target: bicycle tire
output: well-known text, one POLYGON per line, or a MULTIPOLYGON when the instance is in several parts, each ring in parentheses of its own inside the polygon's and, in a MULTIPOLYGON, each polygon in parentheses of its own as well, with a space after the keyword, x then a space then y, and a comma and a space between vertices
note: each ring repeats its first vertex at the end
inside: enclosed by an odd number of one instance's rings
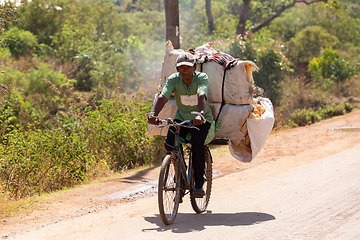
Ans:
POLYGON ((159 212, 162 220, 164 224, 168 225, 173 223, 176 217, 178 211, 179 203, 180 187, 176 187, 176 172, 177 168, 175 166, 175 155, 167 155, 164 159, 160 170, 158 188, 158 202, 159 212))
MULTIPOLYGON (((205 192, 205 195, 201 198, 196 198, 191 195, 193 194, 190 194, 190 199, 193 210, 197 213, 201 213, 205 211, 209 203, 211 193, 213 173, 212 172, 212 157, 209 149, 208 146, 205 146, 205 179, 203 187, 205 192)), ((192 177, 192 184, 194 184, 194 177, 192 177)))

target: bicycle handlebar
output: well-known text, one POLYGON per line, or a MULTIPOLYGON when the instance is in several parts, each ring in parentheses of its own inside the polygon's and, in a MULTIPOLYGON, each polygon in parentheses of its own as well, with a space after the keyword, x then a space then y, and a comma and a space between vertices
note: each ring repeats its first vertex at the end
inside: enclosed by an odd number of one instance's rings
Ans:
MULTIPOLYGON (((169 118, 165 120, 161 119, 158 119, 159 123, 165 123, 167 125, 173 125, 182 126, 190 128, 194 128, 198 129, 197 127, 191 126, 193 122, 192 120, 186 120, 180 123, 177 123, 172 120, 174 119, 169 118)), ((206 121, 205 117, 200 113, 195 111, 193 111, 190 113, 201 117, 202 122, 205 123, 206 121)), ((151 112, 147 114, 147 116, 155 114, 153 113, 155 112, 151 112)), ((157 127, 163 127, 166 125, 161 125, 157 127)))

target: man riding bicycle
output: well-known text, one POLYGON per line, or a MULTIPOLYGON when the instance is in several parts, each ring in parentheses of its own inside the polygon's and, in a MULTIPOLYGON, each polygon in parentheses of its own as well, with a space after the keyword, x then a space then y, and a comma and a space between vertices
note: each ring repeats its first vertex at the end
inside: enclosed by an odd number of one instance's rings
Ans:
MULTIPOLYGON (((153 106, 152 111, 154 114, 148 117, 148 123, 158 125, 159 123, 158 115, 172 94, 173 92, 178 109, 174 121, 179 122, 186 120, 193 120, 193 124, 196 125, 199 130, 191 130, 181 126, 180 135, 185 140, 188 131, 191 131, 192 152, 195 183, 195 188, 193 194, 194 197, 202 197, 206 194, 202 188, 204 181, 205 157, 205 148, 204 144, 213 119, 210 107, 207 100, 208 84, 208 77, 206 73, 196 72, 196 61, 193 54, 186 52, 182 52, 178 57, 176 61, 176 67, 178 72, 170 75, 160 95, 153 106), (205 124, 202 120, 200 116, 192 117, 194 116, 190 113, 194 111, 200 112, 206 119, 205 124)), ((169 154, 173 149, 175 137, 174 134, 175 128, 170 126, 165 144, 166 151, 167 150, 169 154)))

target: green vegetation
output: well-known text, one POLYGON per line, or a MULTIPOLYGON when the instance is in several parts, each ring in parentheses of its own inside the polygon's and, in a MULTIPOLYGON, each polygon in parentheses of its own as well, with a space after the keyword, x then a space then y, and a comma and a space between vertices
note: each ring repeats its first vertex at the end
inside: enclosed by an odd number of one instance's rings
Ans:
MULTIPOLYGON (((24 197, 49 192, 78 184, 86 179, 108 174, 112 171, 118 171, 139 166, 150 163, 161 155, 162 145, 154 136, 150 138, 145 136, 147 126, 145 118, 145 113, 150 111, 151 104, 143 99, 143 95, 135 96, 129 101, 122 95, 110 100, 101 100, 97 106, 90 106, 82 110, 78 108, 70 107, 67 112, 59 111, 54 117, 52 125, 55 126, 55 122, 58 127, 48 128, 42 128, 40 123, 36 123, 36 116, 33 119, 27 105, 15 91, 10 95, 9 100, 13 110, 17 108, 18 112, 3 113, 8 118, 3 118, 4 134, 0 145, 1 165, 0 171, 3 184, 1 185, 2 191, 13 197, 24 197), (21 112, 28 112, 29 121, 34 124, 20 125, 18 119, 21 112)), ((67 104, 72 105, 69 101, 67 104)), ((8 109, 5 105, 4 109, 8 109)))
POLYGON ((305 109, 298 109, 291 113, 290 118, 288 121, 287 126, 290 127, 304 126, 312 124, 320 121, 326 119, 336 116, 343 115, 352 111, 353 107, 352 104, 348 103, 337 104, 330 104, 324 107, 325 108, 320 107, 316 112, 313 108, 305 109))
MULTIPOLYGON (((125 0, 121 1, 91 0, 34 0, 18 7, 8 3, 0 7, 0 190, 0 204, 10 198, 23 198, 70 187, 91 179, 156 161, 162 157, 163 145, 159 138, 145 136, 146 129, 145 114, 150 111, 152 98, 157 86, 158 76, 165 48, 165 16, 163 3, 155 0, 125 0)), ((302 126, 351 111, 358 103, 360 92, 359 70, 360 36, 360 2, 352 0, 331 1, 308 5, 298 4, 284 12, 272 22, 253 34, 238 36, 235 31, 243 1, 231 0, 212 0, 212 13, 216 29, 209 33, 204 1, 180 0, 180 34, 182 38, 182 48, 187 50, 214 40, 214 48, 241 59, 253 60, 262 69, 253 73, 256 85, 265 89, 264 96, 270 98, 274 104, 277 128, 302 126)), ((262 23, 290 1, 274 1, 252 0, 245 29, 251 29, 262 23)))
POLYGON ((321 54, 319 58, 313 58, 309 65, 309 72, 314 80, 315 84, 323 84, 328 78, 328 82, 343 82, 347 80, 353 76, 357 71, 355 64, 349 62, 347 56, 340 56, 337 52, 330 49, 325 49, 321 54))

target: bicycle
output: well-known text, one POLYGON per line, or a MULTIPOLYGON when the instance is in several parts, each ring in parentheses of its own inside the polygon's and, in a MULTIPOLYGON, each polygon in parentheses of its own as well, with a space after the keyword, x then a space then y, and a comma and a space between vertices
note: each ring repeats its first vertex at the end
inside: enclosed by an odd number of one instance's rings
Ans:
MULTIPOLYGON (((205 211, 209 203, 212 184, 212 159, 210 151, 207 145, 205 147, 205 170, 204 183, 203 187, 205 191, 205 195, 201 198, 193 196, 193 191, 195 188, 195 182, 192 163, 191 143, 181 140, 180 135, 180 127, 192 128, 197 129, 196 126, 192 126, 192 121, 188 120, 178 123, 169 118, 170 119, 164 120, 159 119, 159 123, 165 123, 165 125, 161 125, 157 127, 174 126, 176 130, 175 135, 175 139, 174 150, 164 158, 160 169, 158 189, 158 205, 161 218, 164 224, 168 225, 173 223, 177 215, 178 209, 183 197, 188 194, 190 195, 191 206, 196 213, 201 213, 205 211), (188 147, 185 155, 181 145, 188 147)), ((202 117, 203 121, 205 121, 204 117, 199 112, 193 112, 191 113, 202 117)))

